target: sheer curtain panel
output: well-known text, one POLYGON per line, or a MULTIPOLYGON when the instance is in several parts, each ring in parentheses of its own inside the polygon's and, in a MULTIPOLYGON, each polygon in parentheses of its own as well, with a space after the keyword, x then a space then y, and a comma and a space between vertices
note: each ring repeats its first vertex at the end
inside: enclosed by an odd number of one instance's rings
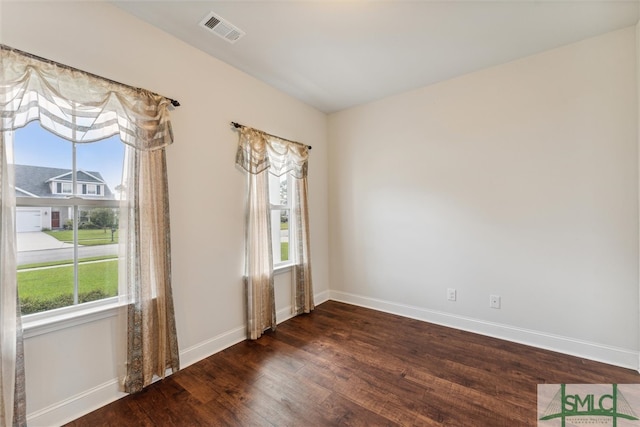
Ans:
POLYGON ((24 379, 24 360, 20 311, 18 302, 16 268, 17 250, 15 236, 15 196, 12 154, 11 139, 5 137, 8 133, 2 129, 0 134, 0 312, 0 426, 26 426, 26 409, 24 379))
POLYGON ((293 208, 292 217, 295 222, 293 230, 295 234, 293 255, 294 305, 293 309, 295 314, 310 313, 314 308, 313 292, 311 274, 309 229, 309 218, 307 197, 308 191, 306 172, 303 177, 298 179, 293 180, 294 185, 293 196, 293 208))
MULTIPOLYGON (((12 131, 37 119, 42 127, 63 138, 78 143, 94 142, 117 134, 127 146, 126 169, 120 216, 120 232, 126 242, 120 255, 126 270, 121 274, 128 282, 120 288, 128 292, 122 298, 128 305, 128 355, 125 391, 134 392, 151 383, 148 370, 163 378, 167 369, 178 371, 178 351, 170 283, 170 246, 168 230, 168 201, 164 148, 173 142, 169 111, 170 100, 154 93, 120 84, 0 45, 0 115, 2 119, 2 131, 12 131)), ((6 396, 11 384, 4 373, 20 359, 20 345, 10 345, 15 329, 17 338, 20 332, 15 316, 15 207, 8 158, 3 154, 1 167, 2 175, 0 248, 1 310, 2 331, 10 331, 11 337, 2 336, 2 407, 5 416, 10 415, 7 405, 14 401, 6 396)))
POLYGON ((163 378, 168 367, 174 372, 179 369, 178 349, 170 275, 170 235, 168 189, 165 150, 140 151, 129 147, 126 152, 124 185, 126 194, 121 211, 120 244, 125 246, 121 252, 124 256, 126 280, 128 344, 127 359, 127 374, 125 380, 125 391, 131 393, 141 390, 153 381, 154 375, 163 378))
POLYGON ((168 108, 170 100, 151 92, 118 84, 72 69, 35 58, 0 44, 0 80, 0 99, 4 129, 17 129, 37 119, 42 127, 63 138, 77 142, 93 142, 118 134, 123 142, 140 150, 150 150, 164 147, 172 143, 173 139, 168 108))
POLYGON ((294 184, 292 218, 289 231, 291 236, 295 235, 295 246, 293 254, 294 305, 293 310, 295 314, 308 313, 314 309, 310 259, 310 254, 307 193, 307 177, 309 150, 307 146, 282 139, 248 127, 240 127, 239 132, 239 142, 236 157, 236 165, 246 172, 248 180, 245 233, 245 289, 248 337, 253 340, 259 338, 267 328, 275 329, 276 325, 273 272, 269 191, 268 173, 278 176, 289 174, 294 184))

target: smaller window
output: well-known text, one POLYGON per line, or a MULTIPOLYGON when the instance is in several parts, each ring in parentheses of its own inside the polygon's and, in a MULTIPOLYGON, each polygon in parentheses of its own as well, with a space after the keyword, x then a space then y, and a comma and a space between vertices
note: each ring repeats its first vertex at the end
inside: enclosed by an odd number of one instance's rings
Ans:
POLYGON ((271 207, 271 229, 272 239, 273 261, 274 266, 282 266, 291 263, 290 251, 291 241, 290 225, 289 221, 291 208, 290 203, 291 198, 290 195, 291 188, 289 174, 278 177, 270 175, 269 178, 270 203, 271 207))
POLYGON ((72 183, 64 182, 62 183, 58 183, 58 193, 63 194, 72 194, 72 183))

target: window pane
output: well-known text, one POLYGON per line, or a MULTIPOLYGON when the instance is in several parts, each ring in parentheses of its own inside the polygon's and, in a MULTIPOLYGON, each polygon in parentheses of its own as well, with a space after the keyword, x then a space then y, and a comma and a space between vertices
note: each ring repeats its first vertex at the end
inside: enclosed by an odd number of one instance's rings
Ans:
POLYGON ((88 144, 78 144, 76 150, 78 175, 77 178, 78 182, 84 185, 86 189, 85 194, 92 198, 109 199, 113 199, 117 198, 116 189, 118 189, 122 182, 122 176, 124 156, 124 145, 118 137, 112 137, 104 140, 88 144), (97 185, 105 185, 99 193, 96 188, 97 185))
POLYGON ((288 205, 288 180, 287 175, 284 175, 280 177, 279 188, 279 196, 280 200, 279 204, 284 205, 288 205))
POLYGON ((55 207, 40 206, 42 207, 16 207, 17 245, 18 249, 17 258, 18 271, 17 276, 18 289, 21 305, 22 314, 29 314, 72 305, 74 301, 73 234, 72 230, 49 231, 58 223, 66 225, 73 222, 73 207, 55 207))
POLYGON ((288 203, 288 179, 286 174, 280 177, 269 175, 269 181, 270 203, 273 205, 279 205, 286 206, 288 203))
POLYGON ((284 210, 274 209, 271 214, 272 234, 272 243, 273 259, 274 265, 290 260, 289 251, 289 232, 288 225, 289 210, 284 210))
POLYGON ((102 207, 79 207, 81 221, 78 226, 78 299, 79 303, 87 302, 101 299, 116 296, 118 291, 118 232, 117 228, 118 214, 118 209, 102 207))
POLYGON ((289 252, 289 210, 280 210, 280 237, 281 259, 283 261, 287 261, 290 259, 289 252))
POLYGON ((289 215, 290 211, 289 206, 289 180, 288 175, 279 176, 269 175, 269 188, 270 202, 272 207, 271 216, 272 240, 273 262, 275 265, 287 262, 291 259, 289 248, 289 215))
MULTIPOLYGON (((70 171, 72 166, 72 143, 56 136, 40 127, 39 122, 35 121, 22 128, 19 129, 14 132, 14 162, 18 165, 25 165, 58 168, 62 169, 61 173, 70 171)), ((37 184, 42 185, 46 180, 43 180, 37 184)), ((47 180, 55 176, 47 177, 47 180)))

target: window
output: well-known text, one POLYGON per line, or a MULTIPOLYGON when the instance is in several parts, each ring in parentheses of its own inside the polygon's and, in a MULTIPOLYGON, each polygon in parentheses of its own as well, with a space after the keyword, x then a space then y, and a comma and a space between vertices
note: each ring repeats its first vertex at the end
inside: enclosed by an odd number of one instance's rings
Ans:
POLYGON ((247 330, 249 339, 258 339, 267 328, 275 329, 276 323, 275 296, 273 272, 284 266, 292 268, 293 300, 293 313, 308 313, 314 309, 313 293, 309 258, 310 246, 308 237, 307 184, 308 146, 279 138, 261 131, 233 123, 240 133, 235 164, 247 173, 247 192, 245 242, 245 271, 247 330))
POLYGON ((291 209, 290 202, 292 198, 290 194, 291 186, 289 173, 279 177, 277 176, 269 175, 269 180, 271 215, 271 224, 273 259, 274 267, 284 266, 291 263, 290 250, 290 239, 291 239, 289 218, 291 217, 291 209))
POLYGON ((95 195, 100 193, 97 190, 98 187, 94 184, 83 184, 83 194, 91 195, 95 195))
MULTIPOLYGON (((0 44, 0 110, 3 154, 0 159, 2 175, 0 197, 3 210, 31 208, 34 214, 25 220, 40 230, 34 233, 41 237, 55 211, 58 221, 63 212, 70 213, 71 241, 55 238, 57 249, 71 249, 72 255, 58 251, 62 260, 54 260, 49 256, 28 266, 31 274, 39 268, 63 277, 61 286, 42 276, 28 283, 17 279, 16 237, 11 229, 18 225, 14 215, 0 215, 1 228, 12 233, 0 233, 0 258, 3 271, 1 287, 3 294, 0 323, 5 342, 17 344, 3 347, 2 359, 7 372, 15 373, 16 385, 24 383, 22 337, 15 318, 18 286, 22 295, 22 305, 30 290, 32 299, 50 304, 22 320, 29 334, 42 333, 125 312, 128 340, 125 377, 121 381, 127 394, 139 391, 155 380, 179 369, 179 355, 171 290, 169 210, 165 147, 173 142, 168 107, 180 103, 145 90, 124 85, 4 46, 0 44), (100 218, 109 221, 110 216, 126 234, 127 245, 122 245, 122 262, 104 253, 97 259, 91 259, 80 250, 88 246, 109 246, 118 238, 115 225, 111 229, 111 242, 107 245, 103 241, 109 236, 108 227, 92 230, 100 218), (66 168, 73 184, 72 195, 54 194, 50 179, 36 179, 31 191, 20 187, 12 188, 14 176, 26 188, 30 182, 21 178, 47 169, 66 168), (106 183, 122 190, 121 217, 117 217, 117 204, 110 189, 105 186, 102 197, 86 197, 78 193, 77 182, 103 182, 79 179, 80 174, 104 169, 106 183), (118 289, 110 292, 124 298, 104 298, 104 286, 110 283, 92 264, 111 265, 121 278, 118 289), (78 144, 62 141, 45 134, 22 140, 36 144, 25 150, 21 140, 28 128, 37 133, 38 125, 21 128, 38 117, 43 128, 78 144), (111 180, 108 168, 125 164, 128 173, 111 180), (125 157, 122 162, 112 160, 113 153, 123 153, 124 145, 111 135, 120 135, 126 143, 125 157), (100 231, 101 236, 91 235, 81 241, 80 230, 100 231), (81 304, 82 285, 87 287, 90 303, 81 304), (165 298, 153 298, 154 288, 160 290, 165 298), (86 227, 80 228, 80 215, 87 218, 86 227), (99 209, 112 211, 112 215, 93 211, 99 209), (18 149, 14 151, 14 136, 18 136, 18 149), (98 159, 95 169, 90 166, 91 159, 98 159), (43 198, 37 195, 37 191, 49 191, 43 198), (72 301, 59 302, 71 294, 72 301), (59 244, 68 244, 71 248, 60 248, 59 244), (59 263, 72 267, 65 271, 59 263), (38 287, 35 291, 28 286, 33 284, 38 287), (150 209, 146 201, 155 204, 150 209)), ((15 406, 11 388, 3 396, 6 407, 20 410, 19 423, 24 419, 24 395, 20 387, 15 387, 15 406)), ((11 409, 6 409, 6 418, 11 420, 11 409)), ((21 252, 32 245, 25 245, 22 238, 21 252)))
POLYGON ((72 194, 72 183, 70 182, 56 182, 56 193, 59 194, 72 194))
POLYGON ((124 145, 117 136, 92 143, 76 144, 58 137, 40 127, 36 121, 13 132, 16 195, 16 238, 18 246, 17 279, 22 314, 27 315, 97 301, 105 301, 118 295, 118 227, 119 203, 112 190, 121 184, 124 155, 124 145), (105 185, 78 183, 78 176, 83 176, 83 170, 106 183, 105 185), (49 183, 55 177, 70 181, 49 183))

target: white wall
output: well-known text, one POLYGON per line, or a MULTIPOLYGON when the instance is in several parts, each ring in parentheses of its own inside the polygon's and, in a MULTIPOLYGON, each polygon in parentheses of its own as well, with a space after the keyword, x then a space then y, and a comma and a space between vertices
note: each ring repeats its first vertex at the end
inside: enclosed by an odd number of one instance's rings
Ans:
POLYGON ((638 362, 638 191, 637 114, 635 28, 631 27, 331 115, 329 121, 331 298, 346 301, 635 368, 638 362), (502 309, 489 308, 490 293, 502 296, 502 309), (448 302, 445 295, 448 287, 457 289, 458 301, 448 302))
MULTIPOLYGON (((176 142, 168 150, 173 253, 173 285, 179 343, 183 367, 245 338, 242 278, 243 259, 244 177, 234 166, 237 135, 229 127, 232 120, 312 145, 309 173, 313 276, 317 302, 328 298, 328 197, 326 115, 289 97, 160 31, 108 4, 100 2, 5 2, 1 4, 0 41, 4 44, 177 99, 183 104, 171 114, 176 142)), ((85 413, 118 396, 116 380, 124 336, 114 316, 87 324, 28 338, 25 343, 29 425, 53 425, 85 413)), ((291 298, 289 273, 276 278, 276 298, 279 321, 288 316, 291 298)))

